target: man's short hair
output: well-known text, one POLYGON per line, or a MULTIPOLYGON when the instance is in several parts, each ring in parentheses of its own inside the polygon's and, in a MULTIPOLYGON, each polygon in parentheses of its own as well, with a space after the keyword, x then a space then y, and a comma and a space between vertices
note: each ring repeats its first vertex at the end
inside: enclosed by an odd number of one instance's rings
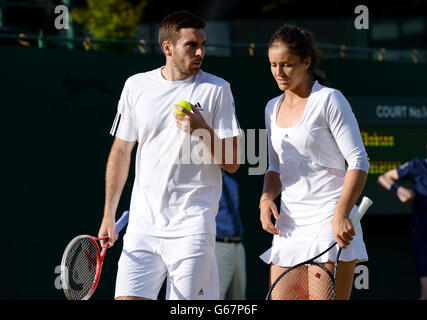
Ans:
POLYGON ((181 28, 186 28, 205 29, 206 23, 200 18, 187 11, 183 10, 184 11, 179 11, 168 14, 162 21, 160 25, 158 40, 160 47, 164 41, 169 41, 174 45, 179 38, 181 28))

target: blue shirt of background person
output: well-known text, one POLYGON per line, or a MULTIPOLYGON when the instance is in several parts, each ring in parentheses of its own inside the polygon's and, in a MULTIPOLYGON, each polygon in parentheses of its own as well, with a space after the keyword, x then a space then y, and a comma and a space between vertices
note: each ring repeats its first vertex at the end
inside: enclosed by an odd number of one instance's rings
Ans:
POLYGON ((413 183, 413 188, 415 195, 412 205, 412 211, 413 215, 414 227, 415 231, 420 233, 427 234, 427 159, 423 159, 415 158, 405 163, 397 169, 398 174, 400 179, 411 179, 413 183))
POLYGON ((243 237, 243 227, 239 212, 238 210, 239 206, 239 196, 238 183, 233 179, 223 172, 222 176, 223 184, 223 189, 221 197, 219 203, 219 208, 218 213, 216 217, 216 222, 217 238, 222 238, 243 237))

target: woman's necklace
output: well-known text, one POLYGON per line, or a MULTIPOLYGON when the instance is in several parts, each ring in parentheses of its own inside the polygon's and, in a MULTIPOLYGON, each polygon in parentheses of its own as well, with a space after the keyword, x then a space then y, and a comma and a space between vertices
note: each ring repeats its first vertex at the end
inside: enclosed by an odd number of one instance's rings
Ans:
POLYGON ((295 104, 292 104, 287 102, 288 108, 289 110, 293 110, 295 106, 295 104))

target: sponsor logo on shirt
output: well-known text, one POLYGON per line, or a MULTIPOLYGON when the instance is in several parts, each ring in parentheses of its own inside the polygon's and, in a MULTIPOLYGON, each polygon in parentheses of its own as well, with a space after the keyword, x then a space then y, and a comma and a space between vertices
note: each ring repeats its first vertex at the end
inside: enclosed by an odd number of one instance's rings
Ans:
POLYGON ((202 106, 201 107, 200 103, 196 103, 195 107, 200 111, 203 111, 204 110, 202 106))

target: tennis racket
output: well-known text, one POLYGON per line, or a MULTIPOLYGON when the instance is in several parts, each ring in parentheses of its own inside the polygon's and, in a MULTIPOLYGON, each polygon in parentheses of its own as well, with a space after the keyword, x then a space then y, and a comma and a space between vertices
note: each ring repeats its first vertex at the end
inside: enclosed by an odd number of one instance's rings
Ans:
MULTIPOLYGON (((333 273, 322 264, 315 262, 315 260, 323 255, 331 249, 336 246, 337 242, 333 242, 335 243, 319 254, 312 258, 287 269, 275 280, 269 289, 266 300, 335 300, 336 296, 336 280, 338 261, 343 248, 339 248, 333 270, 333 273)), ((368 197, 363 197, 361 203, 352 216, 351 221, 354 229, 361 219, 373 202, 368 197)))
MULTIPOLYGON (((63 290, 68 300, 88 300, 94 293, 99 281, 103 262, 108 248, 108 242, 101 251, 97 241, 109 239, 108 237, 98 238, 87 235, 80 235, 71 240, 63 253, 61 265, 61 279, 63 290)), ((127 224, 129 216, 129 212, 125 211, 116 224, 116 233, 119 233, 127 224)))

